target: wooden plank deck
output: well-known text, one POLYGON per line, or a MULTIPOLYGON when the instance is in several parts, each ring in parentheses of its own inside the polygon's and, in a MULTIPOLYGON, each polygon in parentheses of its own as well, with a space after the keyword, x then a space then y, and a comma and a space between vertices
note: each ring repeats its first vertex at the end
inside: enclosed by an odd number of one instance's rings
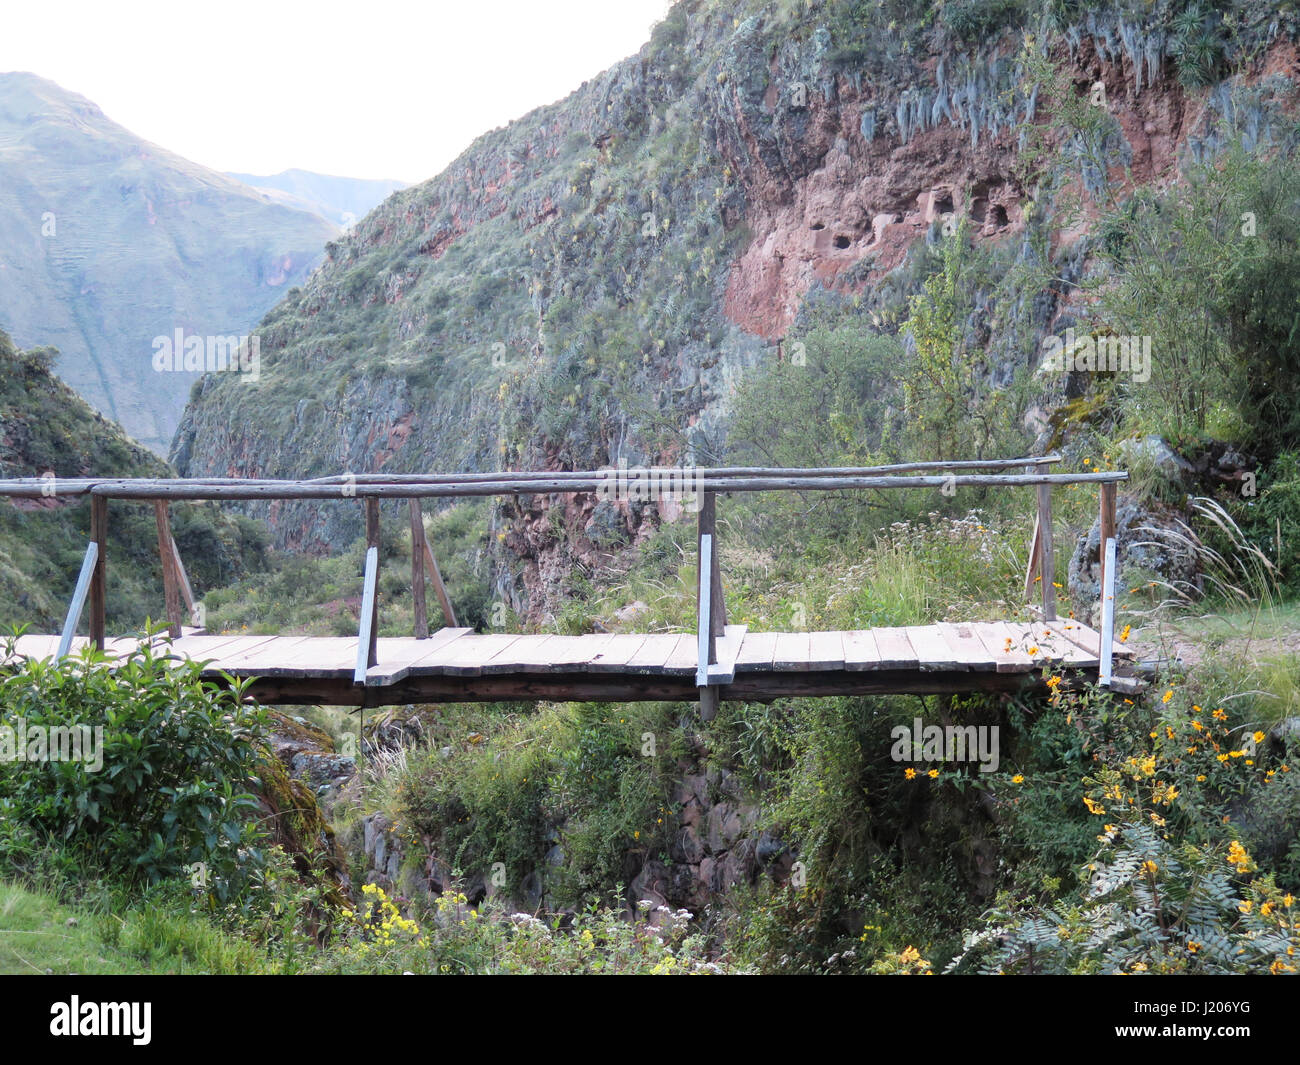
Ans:
MULTIPOLYGON (((203 675, 218 680, 222 674, 255 678, 251 693, 263 701, 371 705, 426 700, 451 701, 538 699, 696 699, 697 639, 693 634, 477 634, 466 628, 443 628, 425 639, 381 638, 364 687, 353 684, 357 638, 187 633, 174 641, 154 641, 175 656, 203 663, 203 675)), ((723 698, 760 700, 803 694, 1011 690, 1045 669, 1097 672, 1099 634, 1072 619, 1052 622, 968 622, 827 632, 752 632, 732 625, 718 643, 720 661, 709 670, 723 698)), ((16 640, 15 658, 44 659, 56 653, 58 636, 29 634, 16 640)), ((109 654, 123 657, 138 643, 121 637, 107 643, 109 654)), ((73 643, 74 653, 88 643, 81 637, 73 643)), ((1117 645, 1117 655, 1131 657, 1132 652, 1117 645)))

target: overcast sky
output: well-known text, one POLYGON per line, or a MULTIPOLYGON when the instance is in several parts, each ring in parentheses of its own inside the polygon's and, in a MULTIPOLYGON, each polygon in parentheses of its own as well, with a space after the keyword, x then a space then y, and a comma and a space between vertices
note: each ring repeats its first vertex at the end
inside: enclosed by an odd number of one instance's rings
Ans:
POLYGON ((422 181, 443 169, 476 136, 566 94, 646 42, 650 28, 670 7, 668 0, 211 0, 34 0, 6 4, 0 31, 0 71, 32 71, 88 98, 132 132, 215 170, 271 174, 292 167, 345 176, 422 181))

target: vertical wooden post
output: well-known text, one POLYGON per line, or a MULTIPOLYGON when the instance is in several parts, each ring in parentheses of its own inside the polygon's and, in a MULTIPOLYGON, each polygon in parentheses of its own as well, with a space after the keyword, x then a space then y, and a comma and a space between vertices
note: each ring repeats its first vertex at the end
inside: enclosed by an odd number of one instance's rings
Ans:
MULTIPOLYGON (((380 501, 378 497, 368 496, 365 501, 367 550, 374 549, 378 556, 380 545, 380 501)), ((378 594, 377 581, 378 565, 376 560, 375 571, 376 585, 370 606, 371 612, 369 637, 367 653, 367 666, 377 665, 378 594)))
POLYGON ((1099 576, 1099 588, 1104 588, 1107 562, 1106 543, 1115 537, 1117 485, 1113 483, 1104 483, 1100 485, 1099 548, 1100 571, 1099 576))
POLYGON ((177 576, 169 523, 167 500, 157 499, 154 504, 159 552, 162 565, 166 613, 168 624, 168 632, 172 639, 180 639, 182 620, 180 602, 179 581, 177 576))
POLYGON ((1051 504, 1051 484, 1038 484, 1037 495, 1039 533, 1039 569, 1042 588, 1042 608, 1045 622, 1057 620, 1056 605, 1056 595, 1054 582, 1055 568, 1051 504))
POLYGON ((414 618, 414 635, 416 639, 423 639, 429 636, 427 614, 426 595, 424 569, 425 553, 424 533, 421 504, 418 498, 413 497, 408 501, 412 551, 412 587, 414 618))
POLYGON ((89 635, 96 648, 102 651, 105 646, 106 590, 106 552, 108 528, 107 497, 92 494, 91 505, 91 523, 90 538, 97 546, 97 555, 89 590, 90 602, 89 635))

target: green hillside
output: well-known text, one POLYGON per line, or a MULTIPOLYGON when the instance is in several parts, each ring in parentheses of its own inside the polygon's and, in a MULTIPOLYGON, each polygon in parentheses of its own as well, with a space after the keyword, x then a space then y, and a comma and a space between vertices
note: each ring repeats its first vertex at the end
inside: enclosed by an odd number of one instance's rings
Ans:
POLYGON ((91 102, 31 73, 4 73, 0 75, 0 315, 19 345, 53 345, 61 352, 56 372, 80 395, 151 450, 165 455, 196 374, 154 372, 152 341, 180 329, 198 337, 247 335, 261 315, 312 269, 337 227, 315 215, 272 203, 243 184, 144 141, 109 119, 91 102))

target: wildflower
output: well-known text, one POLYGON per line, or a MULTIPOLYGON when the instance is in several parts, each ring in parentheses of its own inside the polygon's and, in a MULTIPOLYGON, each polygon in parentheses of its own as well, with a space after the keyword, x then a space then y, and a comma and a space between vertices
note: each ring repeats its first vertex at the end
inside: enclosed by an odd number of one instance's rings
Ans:
POLYGON ((940 772, 936 769, 930 769, 928 772, 928 776, 932 779, 938 778, 940 772))
POLYGON ((1168 689, 1164 694, 1162 698, 1162 703, 1166 704, 1172 699, 1173 693, 1172 689, 1168 689))
POLYGON ((1023 783, 1024 779, 1023 775, 1017 774, 1012 777, 1012 784, 1019 784, 1023 783))
POLYGON ((1104 814, 1106 811, 1104 807, 1087 796, 1083 796, 1083 802, 1089 812, 1095 815, 1104 814))
POLYGON ((1257 731, 1253 733, 1253 739, 1256 744, 1262 743, 1265 738, 1265 733, 1261 731, 1257 731))
POLYGON ((1185 946, 1189 953, 1196 953, 1200 948, 1201 944, 1194 940, 1189 940, 1185 946))
POLYGON ((1125 625, 1119 636, 1119 640, 1121 643, 1126 642, 1131 631, 1131 625, 1125 625))
POLYGON ((915 778, 916 772, 914 768, 909 767, 904 771, 905 779, 911 780, 915 778))
POLYGON ((1197 731, 1203 731, 1204 727, 1202 723, 1198 721, 1194 721, 1190 724, 1192 728, 1197 731))
POLYGON ((1221 707, 1212 712, 1212 716, 1217 720, 1224 721, 1227 719, 1227 713, 1221 707))
POLYGON ((1154 876, 1158 869, 1158 864, 1149 859, 1142 864, 1141 869, 1150 876, 1154 876))

